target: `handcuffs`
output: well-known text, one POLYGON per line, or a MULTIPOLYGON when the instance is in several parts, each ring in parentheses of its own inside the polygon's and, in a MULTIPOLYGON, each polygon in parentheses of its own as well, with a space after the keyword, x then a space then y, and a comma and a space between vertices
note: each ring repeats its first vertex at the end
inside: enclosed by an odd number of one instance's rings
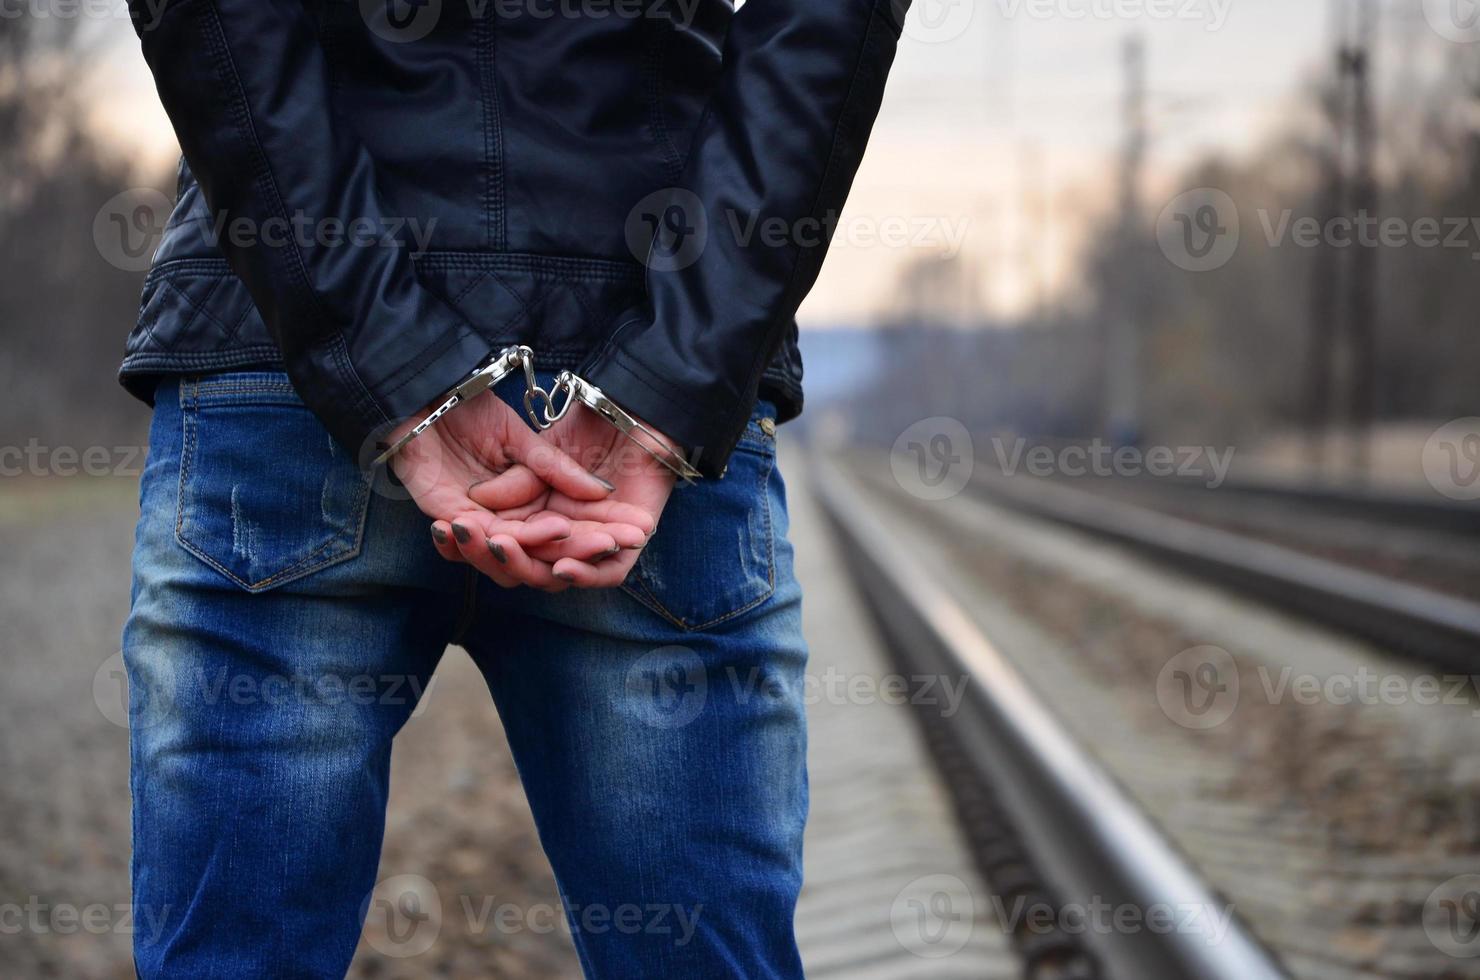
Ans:
POLYGON ((562 419, 574 404, 579 403, 590 409, 677 476, 686 486, 702 475, 690 462, 666 443, 663 438, 612 401, 596 386, 567 369, 558 374, 551 389, 547 390, 537 383, 531 347, 524 345, 512 345, 493 355, 462 382, 448 391, 439 405, 374 460, 374 466, 385 463, 456 407, 492 388, 516 373, 523 371, 526 387, 523 400, 524 411, 536 429, 544 431, 562 419))

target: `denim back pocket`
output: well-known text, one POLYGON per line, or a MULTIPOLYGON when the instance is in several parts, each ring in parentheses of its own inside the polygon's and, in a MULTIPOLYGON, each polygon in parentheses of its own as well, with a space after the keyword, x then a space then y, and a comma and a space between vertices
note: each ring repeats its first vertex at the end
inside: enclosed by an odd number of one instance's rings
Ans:
POLYGON ((764 602, 775 590, 774 546, 769 484, 775 464, 775 443, 769 418, 765 429, 753 418, 730 459, 728 471, 721 480, 703 480, 690 487, 677 487, 670 496, 657 529, 622 587, 628 594, 685 631, 713 627, 764 602))
POLYGON ((176 537, 182 546, 242 588, 252 592, 265 591, 356 555, 360 549, 370 490, 368 478, 296 395, 286 375, 280 372, 237 372, 184 381, 180 386, 183 432, 176 537))

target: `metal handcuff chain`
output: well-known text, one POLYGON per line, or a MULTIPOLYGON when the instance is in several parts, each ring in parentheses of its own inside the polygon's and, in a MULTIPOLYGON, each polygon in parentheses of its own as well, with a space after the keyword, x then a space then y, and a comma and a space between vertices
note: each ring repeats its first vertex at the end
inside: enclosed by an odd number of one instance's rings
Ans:
POLYGON ((505 348, 471 373, 467 379, 448 393, 443 402, 376 459, 375 466, 384 463, 460 404, 491 388, 522 369, 526 389, 522 398, 525 413, 537 430, 545 431, 562 419, 576 402, 584 405, 617 429, 628 439, 672 472, 684 484, 691 485, 701 474, 690 462, 666 443, 663 438, 612 401, 598 388, 569 370, 561 371, 549 391, 538 383, 532 349, 524 344, 505 348))

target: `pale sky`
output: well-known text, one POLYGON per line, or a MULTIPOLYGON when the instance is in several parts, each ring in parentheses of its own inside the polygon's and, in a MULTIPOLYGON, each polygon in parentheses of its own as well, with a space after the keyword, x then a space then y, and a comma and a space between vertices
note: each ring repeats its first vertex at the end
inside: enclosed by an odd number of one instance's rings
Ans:
MULTIPOLYGON (((1109 206, 1121 136, 1122 44, 1133 33, 1145 40, 1152 136, 1147 167, 1147 199, 1175 195, 1174 176, 1187 162, 1210 152, 1238 155, 1254 150, 1288 116, 1292 101, 1326 56, 1325 0, 916 0, 890 81, 888 96, 822 278, 802 312, 807 326, 868 322, 887 305, 900 268, 925 252, 956 249, 981 272, 983 305, 989 311, 1009 314, 1023 307, 1039 282, 1055 289, 1073 274, 1069 259, 1089 219, 1109 206)), ((101 120, 155 163, 173 158, 173 141, 126 18, 105 25, 116 36, 93 81, 101 120)), ((1402 10, 1410 30, 1419 0, 1395 0, 1413 9, 1402 10)))

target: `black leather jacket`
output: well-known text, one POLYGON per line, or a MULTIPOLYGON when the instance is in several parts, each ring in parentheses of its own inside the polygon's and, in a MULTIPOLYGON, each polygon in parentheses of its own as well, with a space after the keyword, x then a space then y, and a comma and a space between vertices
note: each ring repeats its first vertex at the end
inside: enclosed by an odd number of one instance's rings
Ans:
POLYGON ((374 439, 453 385, 493 351, 516 341, 532 345, 541 368, 574 368, 617 402, 690 449, 706 476, 720 474, 760 392, 777 404, 783 420, 800 412, 802 398, 794 313, 818 274, 826 247, 822 234, 843 204, 878 109, 908 0, 749 0, 737 14, 727 0, 129 0, 136 30, 183 150, 177 203, 154 262, 120 374, 126 386, 148 399, 154 376, 280 365, 334 436, 363 460, 374 439))

